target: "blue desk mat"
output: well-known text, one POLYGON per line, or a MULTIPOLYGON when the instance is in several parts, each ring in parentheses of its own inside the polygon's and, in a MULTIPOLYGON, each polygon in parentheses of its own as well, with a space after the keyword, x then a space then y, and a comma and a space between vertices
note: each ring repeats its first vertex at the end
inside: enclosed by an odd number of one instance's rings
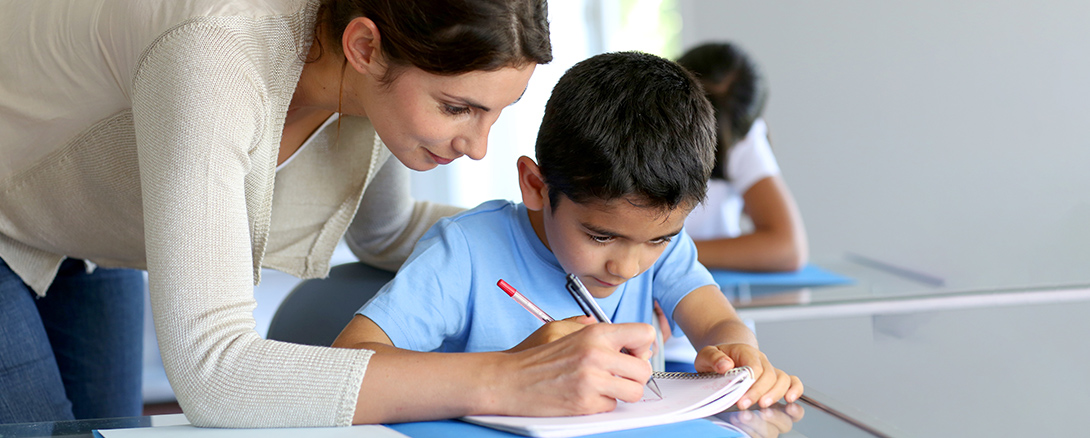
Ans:
MULTIPOLYGON (((744 434, 717 425, 705 419, 697 419, 677 423, 590 435, 585 436, 599 438, 651 438, 674 437, 707 437, 730 438, 746 438, 744 434)), ((439 421, 391 424, 387 426, 403 434, 413 438, 441 438, 456 436, 462 438, 505 438, 522 437, 515 434, 475 425, 455 420, 444 420, 439 421)))
POLYGON ((829 271, 812 264, 808 264, 798 271, 765 273, 735 271, 716 269, 709 269, 713 277, 720 287, 725 289, 744 284, 758 286, 791 286, 795 287, 824 286, 856 283, 853 279, 829 271))

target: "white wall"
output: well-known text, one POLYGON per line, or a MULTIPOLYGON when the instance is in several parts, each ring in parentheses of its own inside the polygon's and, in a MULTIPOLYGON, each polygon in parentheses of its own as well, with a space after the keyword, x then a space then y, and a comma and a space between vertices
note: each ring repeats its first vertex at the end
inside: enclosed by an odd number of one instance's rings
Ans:
POLYGON ((1090 281, 1090 146, 1086 131, 1090 108, 1090 3, 1071 1, 1022 2, 1006 0, 986 2, 829 0, 820 2, 679 0, 683 22, 682 41, 686 48, 703 41, 728 39, 739 43, 756 58, 770 80, 771 96, 767 114, 775 151, 805 218, 815 259, 840 257, 848 250, 946 278, 949 286, 968 288, 1090 281))

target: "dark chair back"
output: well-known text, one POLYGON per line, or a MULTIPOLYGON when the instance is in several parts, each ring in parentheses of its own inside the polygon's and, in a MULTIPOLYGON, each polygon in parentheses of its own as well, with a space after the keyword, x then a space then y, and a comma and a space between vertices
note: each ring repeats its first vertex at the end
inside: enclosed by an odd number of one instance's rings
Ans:
POLYGON ((303 281, 293 289, 277 309, 270 324, 267 339, 310 345, 329 346, 353 317, 358 309, 375 295, 379 289, 393 278, 394 273, 357 262, 339 265, 332 268, 328 277, 324 279, 312 279, 303 281))

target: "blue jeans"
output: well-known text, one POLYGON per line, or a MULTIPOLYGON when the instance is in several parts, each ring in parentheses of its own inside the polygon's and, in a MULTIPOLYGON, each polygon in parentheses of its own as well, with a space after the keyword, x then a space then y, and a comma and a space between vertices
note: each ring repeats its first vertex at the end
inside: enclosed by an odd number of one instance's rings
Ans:
POLYGON ((70 259, 63 262, 55 279, 44 298, 37 299, 34 292, 0 259, 0 423, 12 423, 141 415, 142 410, 141 396, 144 294, 144 277, 140 271, 128 269, 97 269, 88 275, 81 260, 70 259))

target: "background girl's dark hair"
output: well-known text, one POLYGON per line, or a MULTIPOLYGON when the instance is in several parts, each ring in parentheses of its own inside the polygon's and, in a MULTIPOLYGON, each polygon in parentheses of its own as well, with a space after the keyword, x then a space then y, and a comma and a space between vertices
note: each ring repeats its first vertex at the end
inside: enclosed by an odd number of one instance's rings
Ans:
POLYGON ((546 0, 323 0, 319 19, 335 49, 341 51, 340 38, 350 20, 362 16, 371 19, 379 30, 384 58, 388 64, 388 71, 381 80, 385 83, 391 83, 405 67, 414 66, 432 74, 453 75, 480 70, 491 71, 527 63, 545 64, 552 60, 546 0))
POLYGON ((713 178, 729 179, 726 170, 730 148, 745 137, 755 121, 762 115, 768 97, 768 86, 754 61, 738 46, 726 42, 702 44, 686 52, 677 62, 697 76, 705 87, 705 92, 715 111, 718 128, 718 137, 716 156, 716 163, 712 173, 713 178))

